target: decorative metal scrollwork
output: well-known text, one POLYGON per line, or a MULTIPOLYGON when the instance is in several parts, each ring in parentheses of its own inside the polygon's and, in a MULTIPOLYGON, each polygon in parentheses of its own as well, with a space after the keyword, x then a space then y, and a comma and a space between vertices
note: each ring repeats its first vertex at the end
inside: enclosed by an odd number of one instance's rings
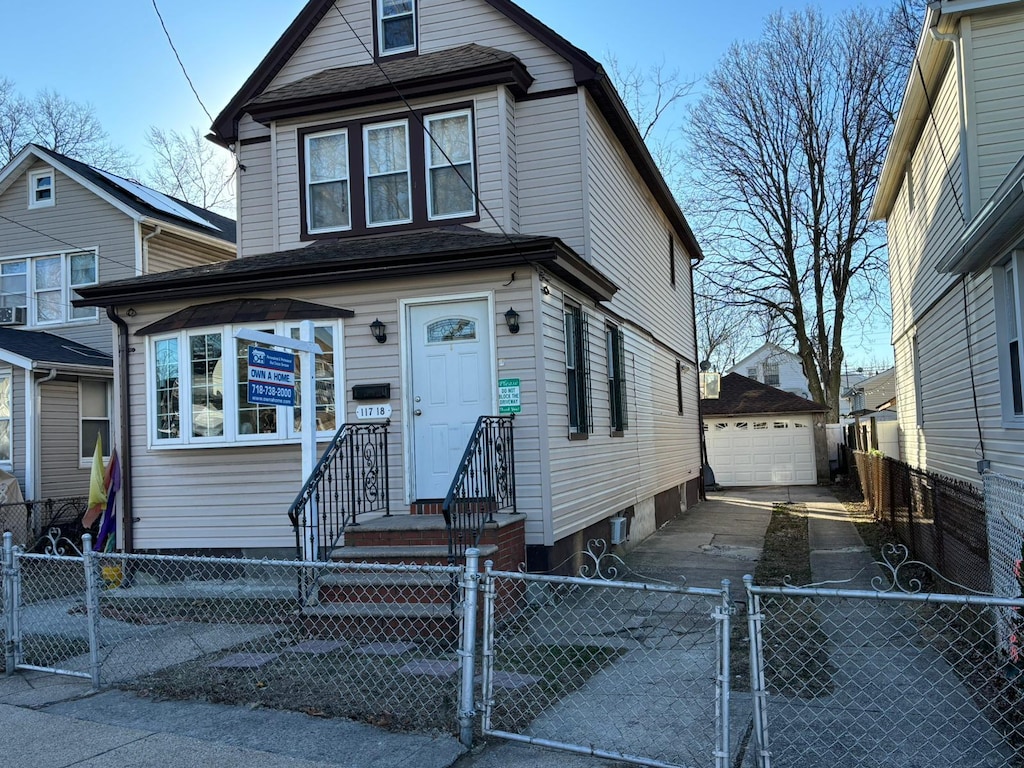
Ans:
POLYGON ((625 571, 627 567, 624 561, 614 553, 610 552, 610 546, 605 539, 589 539, 586 549, 579 554, 590 559, 590 563, 584 563, 578 570, 578 575, 583 578, 611 581, 619 579, 620 570, 625 571))
POLYGON ((46 533, 45 538, 47 542, 43 550, 44 554, 59 556, 71 556, 71 552, 80 557, 83 555, 82 550, 70 539, 63 536, 60 528, 55 526, 50 528, 46 533))

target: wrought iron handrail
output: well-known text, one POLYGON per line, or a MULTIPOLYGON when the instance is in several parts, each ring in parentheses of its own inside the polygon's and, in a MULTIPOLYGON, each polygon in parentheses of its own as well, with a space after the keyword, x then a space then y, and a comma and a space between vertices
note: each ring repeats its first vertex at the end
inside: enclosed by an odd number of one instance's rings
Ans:
POLYGON ((494 520, 493 513, 505 510, 516 511, 515 473, 513 427, 514 416, 480 416, 465 450, 442 507, 448 533, 448 562, 454 563, 465 554, 467 548, 478 546, 485 525, 494 520))
POLYGON ((346 526, 358 525, 357 519, 360 514, 382 510, 389 515, 388 421, 380 423, 341 424, 287 512, 296 535, 296 544, 299 558, 305 560, 323 560, 340 539, 346 526))

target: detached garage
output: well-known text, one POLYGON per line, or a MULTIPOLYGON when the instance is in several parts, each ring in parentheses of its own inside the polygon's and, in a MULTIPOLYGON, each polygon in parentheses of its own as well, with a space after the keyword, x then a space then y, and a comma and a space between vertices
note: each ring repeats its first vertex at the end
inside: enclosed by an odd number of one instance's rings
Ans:
POLYGON ((718 483, 724 486, 811 485, 829 477, 823 420, 826 410, 823 406, 795 395, 733 373, 722 378, 719 398, 701 400, 707 459, 718 483))

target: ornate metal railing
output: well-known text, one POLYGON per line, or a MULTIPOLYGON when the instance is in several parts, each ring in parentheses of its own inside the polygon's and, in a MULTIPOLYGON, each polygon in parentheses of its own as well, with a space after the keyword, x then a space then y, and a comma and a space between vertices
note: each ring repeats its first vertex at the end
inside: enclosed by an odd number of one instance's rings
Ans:
MULTIPOLYGON (((77 541, 80 547, 81 534, 90 531, 81 525, 81 521, 88 505, 88 497, 65 497, 4 503, 0 505, 0 530, 11 531, 14 536, 14 543, 31 552, 43 552, 52 539, 62 537, 77 541)), ((93 534, 98 526, 98 521, 90 528, 93 534)))
POLYGON ((492 521, 495 512, 516 510, 515 476, 513 426, 514 415, 506 416, 481 416, 477 421, 443 505, 442 510, 448 531, 448 559, 450 564, 463 557, 467 548, 478 546, 485 524, 492 521))
POLYGON ((288 515, 295 531, 298 556, 304 560, 326 560, 329 552, 338 542, 346 526, 357 525, 358 516, 370 512, 383 511, 388 514, 389 486, 388 459, 388 429, 391 421, 381 423, 342 424, 288 511, 288 515))

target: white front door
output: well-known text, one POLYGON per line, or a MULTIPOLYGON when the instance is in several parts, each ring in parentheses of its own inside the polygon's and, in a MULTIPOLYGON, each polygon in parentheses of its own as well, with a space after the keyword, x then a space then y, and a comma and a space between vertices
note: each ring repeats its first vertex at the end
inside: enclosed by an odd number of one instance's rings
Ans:
POLYGON ((408 315, 412 381, 410 385, 413 441, 414 499, 439 499, 445 497, 478 417, 494 411, 489 313, 487 300, 462 301, 411 306, 408 315))

